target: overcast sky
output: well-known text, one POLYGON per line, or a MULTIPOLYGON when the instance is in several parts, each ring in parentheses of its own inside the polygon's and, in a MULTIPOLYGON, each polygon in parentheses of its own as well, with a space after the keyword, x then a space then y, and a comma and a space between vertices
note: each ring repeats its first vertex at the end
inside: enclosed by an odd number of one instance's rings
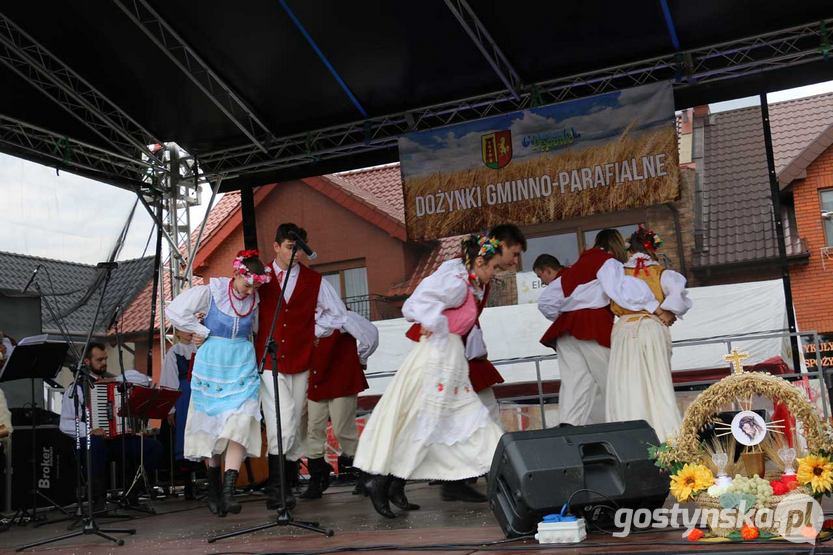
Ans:
MULTIPOLYGON (((9 156, 0 153, 0 251, 94 264, 107 258, 136 198, 131 192, 65 172, 57 176, 54 169, 9 156)), ((139 205, 120 260, 142 256, 152 228, 152 219, 139 205)), ((833 81, 769 94, 769 102, 775 102, 833 91, 833 81)), ((734 109, 758 104, 757 96, 711 105, 712 112, 734 109)), ((211 191, 203 190, 203 205, 192 210, 192 225, 195 229, 204 215, 211 191)), ((152 241, 146 254, 152 254, 154 246, 152 241)))
MULTIPOLYGON (((0 153, 0 251, 93 264, 107 259, 136 199, 135 193, 62 171, 59 176, 54 169, 0 153)), ((119 259, 124 260, 142 256, 153 226, 151 218, 140 204, 137 208, 127 239, 119 259)), ((202 196, 203 205, 192 209, 192 226, 196 227, 203 217, 210 195, 210 190, 205 189, 202 196)), ((156 245, 152 239, 146 254, 151 256, 156 245)))

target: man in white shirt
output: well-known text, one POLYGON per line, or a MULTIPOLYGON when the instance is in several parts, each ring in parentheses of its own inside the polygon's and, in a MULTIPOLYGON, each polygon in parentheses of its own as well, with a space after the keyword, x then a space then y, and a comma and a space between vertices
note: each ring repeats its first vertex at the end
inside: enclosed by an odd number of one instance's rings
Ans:
MULTIPOLYGON (((93 428, 90 433, 92 477, 94 505, 103 506, 108 462, 122 460, 122 437, 124 438, 125 455, 129 461, 139 461, 142 452, 140 437, 132 434, 109 439, 102 428, 93 428)), ((76 436, 76 402, 80 404, 84 398, 83 387, 77 386, 77 396, 70 397, 71 387, 66 390, 62 399, 60 429, 63 433, 73 438, 76 436)), ((91 342, 85 354, 84 363, 97 381, 117 377, 107 373, 107 352, 104 343, 91 342)), ((146 438, 143 443, 145 469, 151 476, 160 462, 163 449, 161 444, 156 439, 146 438)), ((77 430, 81 440, 82 455, 86 444, 87 426, 83 410, 77 423, 77 430)), ((126 376, 130 382, 137 381, 131 376, 126 376)))

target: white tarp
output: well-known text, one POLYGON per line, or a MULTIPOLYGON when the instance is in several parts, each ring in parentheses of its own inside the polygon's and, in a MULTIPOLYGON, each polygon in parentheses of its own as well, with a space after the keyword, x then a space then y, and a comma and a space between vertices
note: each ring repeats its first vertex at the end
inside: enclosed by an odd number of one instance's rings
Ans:
MULTIPOLYGON (((786 314, 781 280, 766 281, 695 288, 688 289, 693 302, 693 308, 684 319, 677 322, 671 329, 674 341, 780 330, 786 328, 786 314)), ((553 354, 552 350, 541 345, 538 341, 550 323, 538 312, 536 303, 510 306, 486 308, 480 320, 491 360, 496 360, 553 354)), ((368 373, 396 371, 414 344, 404 336, 410 324, 403 319, 375 321, 380 333, 379 347, 368 362, 368 373)), ((689 370, 727 366, 722 357, 727 351, 726 344, 675 347, 672 362, 673 370, 689 370)), ((745 364, 752 364, 778 354, 789 362, 786 340, 776 339, 733 340, 733 348, 751 353, 745 364)), ((527 362, 498 367, 507 382, 536 380, 535 364, 527 362)), ((558 360, 540 362, 542 378, 546 380, 558 378, 558 360)), ((391 378, 370 378, 370 389, 364 394, 380 394, 391 378)))

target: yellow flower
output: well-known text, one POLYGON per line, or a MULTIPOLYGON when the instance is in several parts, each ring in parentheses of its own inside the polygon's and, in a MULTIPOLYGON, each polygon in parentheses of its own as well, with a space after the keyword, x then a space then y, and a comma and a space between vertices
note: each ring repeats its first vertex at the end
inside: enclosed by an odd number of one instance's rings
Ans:
POLYGON ((797 473, 797 480, 803 485, 811 484, 814 493, 822 493, 831 491, 833 488, 833 463, 829 458, 815 455, 809 455, 802 458, 798 459, 799 465, 797 473))
POLYGON ((685 464, 683 468, 671 477, 671 483, 670 488, 673 495, 681 502, 689 500, 692 495, 709 487, 714 483, 714 477, 711 471, 703 465, 697 464, 685 464))

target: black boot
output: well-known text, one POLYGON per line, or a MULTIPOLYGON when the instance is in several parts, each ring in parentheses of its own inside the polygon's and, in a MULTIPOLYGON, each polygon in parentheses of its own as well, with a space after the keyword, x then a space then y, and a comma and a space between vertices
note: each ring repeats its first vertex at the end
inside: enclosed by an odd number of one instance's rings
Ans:
POLYGON ((371 477, 363 471, 356 469, 356 484, 352 492, 352 495, 358 495, 369 496, 369 491, 367 485, 370 481, 371 477))
POLYGON ((391 476, 377 476, 373 477, 368 486, 370 499, 376 512, 387 518, 395 518, 396 516, 392 511, 389 505, 388 492, 391 476))
POLYGON ((224 517, 227 513, 238 514, 241 510, 241 505, 235 501, 234 497, 236 482, 239 472, 236 470, 226 470, 223 477, 223 486, 219 509, 219 516, 224 517))
POLYGON ((410 503, 405 494, 404 487, 405 489, 406 480, 392 476, 388 492, 389 501, 402 510, 407 511, 419 510, 420 506, 416 504, 410 503))
POLYGON ((468 484, 466 480, 453 481, 443 482, 441 489, 441 496, 444 501, 453 501, 474 502, 479 503, 488 501, 487 497, 477 491, 468 484))
POLYGON ((323 492, 326 488, 325 483, 329 486, 329 471, 330 467, 324 458, 308 459, 308 470, 310 475, 307 488, 300 496, 302 499, 317 499, 321 498, 323 492))
POLYGON ((291 461, 284 458, 285 465, 286 483, 290 491, 297 489, 300 485, 300 461, 291 461))
POLYGON ((221 489, 221 470, 219 466, 215 467, 208 467, 207 472, 208 484, 207 497, 208 508, 212 514, 218 514, 219 512, 221 489))
MULTIPOLYGON (((269 478, 267 486, 263 489, 267 495, 267 509, 272 510, 278 509, 281 505, 280 468, 280 457, 276 455, 268 455, 269 471, 269 478)), ((291 493, 291 487, 287 486, 286 495, 286 508, 292 510, 296 504, 296 499, 291 493)), ((296 463, 285 460, 286 483, 289 484, 289 476, 296 463)))

